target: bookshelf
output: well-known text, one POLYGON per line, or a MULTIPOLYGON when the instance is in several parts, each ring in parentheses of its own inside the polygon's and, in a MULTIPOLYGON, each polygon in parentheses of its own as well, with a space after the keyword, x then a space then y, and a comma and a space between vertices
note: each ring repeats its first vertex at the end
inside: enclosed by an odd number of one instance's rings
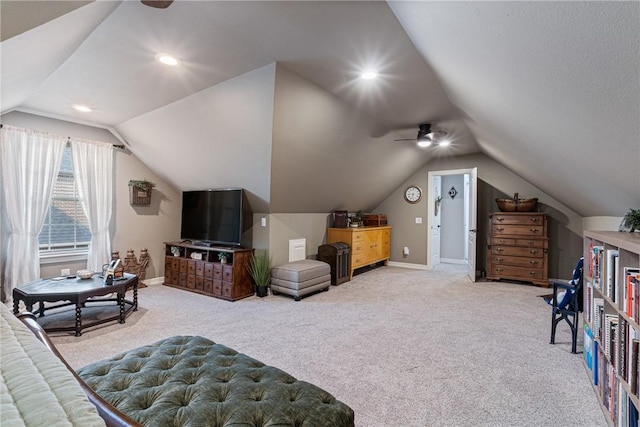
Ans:
POLYGON ((638 426, 638 409, 640 409, 640 356, 640 233, 630 233, 611 231, 584 231, 584 305, 583 310, 584 350, 585 364, 605 414, 611 426, 634 427, 638 426))

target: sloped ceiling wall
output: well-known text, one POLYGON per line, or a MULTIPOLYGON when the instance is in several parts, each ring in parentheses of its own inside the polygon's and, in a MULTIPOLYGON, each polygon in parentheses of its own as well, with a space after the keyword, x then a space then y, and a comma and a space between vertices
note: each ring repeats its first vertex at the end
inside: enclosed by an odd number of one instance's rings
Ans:
POLYGON ((466 124, 473 133, 483 152, 584 216, 605 215, 621 216, 631 207, 640 207, 640 72, 640 3, 636 2, 389 2, 390 6, 427 62, 433 65, 439 79, 453 103, 464 112, 466 124))
POLYGON ((430 157, 427 151, 415 149, 415 143, 387 144, 385 138, 375 134, 378 127, 375 121, 359 113, 343 101, 281 65, 277 65, 272 166, 271 213, 319 213, 342 209, 351 211, 370 210, 401 183, 405 174, 417 169, 430 157))
POLYGON ((343 205, 348 209, 367 208, 390 194, 388 187, 417 171, 414 163, 438 157, 482 152, 583 216, 602 215, 622 216, 630 207, 640 207, 640 54, 640 2, 542 2, 328 1, 260 2, 177 1, 166 10, 150 9, 138 1, 95 1, 73 10, 79 2, 60 8, 58 2, 15 2, 2 0, 1 23, 21 23, 8 39, 3 33, 1 56, 1 114, 16 110, 114 129, 125 134, 133 152, 178 188, 247 186, 265 210, 276 212, 328 211, 343 205), (297 84, 319 103, 313 106, 271 77, 266 93, 259 89, 256 110, 225 109, 223 99, 250 97, 240 86, 230 82, 277 62, 331 95, 313 95, 308 85, 297 84), (455 143, 447 152, 410 150, 393 139, 414 137, 419 122, 432 122, 447 131, 455 143), (159 49, 172 49, 184 55, 181 69, 159 69, 153 58, 159 49), (375 90, 366 90, 357 77, 364 66, 381 66, 381 80, 375 90), (306 194, 324 195, 337 180, 350 185, 350 196, 337 195, 321 204, 306 194), (278 87, 283 89, 282 102, 301 106, 256 111, 268 95, 277 100, 278 87), (96 108, 90 118, 72 110, 70 104, 84 98, 96 108), (234 169, 226 163, 210 169, 216 153, 239 165, 234 169), (247 165, 240 146, 261 157, 257 164, 247 165), (265 146, 243 145, 251 136, 267 142, 265 146), (261 184, 247 184, 247 177, 264 173, 261 184), (270 151, 273 143, 275 167, 262 162, 270 151), (325 110, 330 103, 343 114, 331 116, 325 110), (330 169, 319 171, 320 166, 346 169, 339 175, 330 169), (57 19, 30 20, 30 15, 47 16, 57 19), (327 161, 333 151, 339 159, 335 164, 327 161), (330 186, 321 180, 329 173, 333 178, 330 186), (284 167, 305 158, 294 170, 284 167), (306 146, 292 147, 295 141, 308 141, 306 146), (307 157, 322 160, 307 165, 307 157), (327 101, 332 95, 345 103, 327 101))
POLYGON ((183 191, 238 187, 245 188, 250 194, 250 203, 254 212, 268 212, 270 200, 271 151, 275 76, 275 64, 271 64, 212 87, 121 124, 115 128, 126 140, 135 142, 130 149, 157 173, 183 191))

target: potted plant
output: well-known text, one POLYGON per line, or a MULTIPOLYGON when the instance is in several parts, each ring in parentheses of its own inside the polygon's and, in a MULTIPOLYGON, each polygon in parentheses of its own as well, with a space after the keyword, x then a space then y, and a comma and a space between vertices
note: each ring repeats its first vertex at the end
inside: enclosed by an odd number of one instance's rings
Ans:
POLYGON ((623 219, 623 223, 625 228, 630 230, 630 232, 634 232, 636 230, 640 230, 640 209, 630 209, 625 215, 623 219))
POLYGON ((219 260, 222 264, 226 264, 227 260, 228 254, 224 252, 219 252, 218 254, 218 258, 219 260))
POLYGON ((272 260, 267 250, 256 250, 252 257, 248 266, 248 270, 255 283, 256 289, 256 295, 259 297, 267 296, 268 292, 268 287, 270 283, 271 276, 272 260))
POLYGON ((152 190, 155 186, 155 184, 146 180, 130 180, 128 184, 130 192, 130 205, 150 205, 151 201, 151 196, 152 190))

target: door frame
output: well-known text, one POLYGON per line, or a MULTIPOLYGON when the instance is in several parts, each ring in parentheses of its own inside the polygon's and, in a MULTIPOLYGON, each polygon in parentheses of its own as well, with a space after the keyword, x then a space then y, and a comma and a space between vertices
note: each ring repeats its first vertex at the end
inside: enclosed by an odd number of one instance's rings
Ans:
MULTIPOLYGON (((472 174, 475 168, 467 168, 463 169, 454 169, 450 170, 428 171, 428 183, 427 187, 429 190, 427 194, 427 270, 432 270, 434 267, 432 258, 433 256, 433 232, 432 234, 433 218, 435 213, 434 204, 435 201, 432 189, 434 184, 433 176, 459 175, 472 174)), ((468 201, 471 195, 465 192, 465 197, 468 201)), ((476 201, 476 212, 477 210, 477 199, 476 201)), ((442 240, 442 231, 440 237, 442 240)), ((467 238, 468 240, 468 233, 466 233, 467 238)))

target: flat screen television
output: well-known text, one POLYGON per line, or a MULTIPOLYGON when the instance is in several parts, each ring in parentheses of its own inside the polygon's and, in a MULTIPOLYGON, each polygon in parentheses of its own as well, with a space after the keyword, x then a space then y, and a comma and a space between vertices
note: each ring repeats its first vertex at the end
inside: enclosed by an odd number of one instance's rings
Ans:
POLYGON ((243 189, 217 189, 213 190, 191 191, 183 191, 181 231, 181 238, 196 245, 211 246, 217 245, 228 246, 250 246, 246 232, 251 223, 250 212, 243 189))

